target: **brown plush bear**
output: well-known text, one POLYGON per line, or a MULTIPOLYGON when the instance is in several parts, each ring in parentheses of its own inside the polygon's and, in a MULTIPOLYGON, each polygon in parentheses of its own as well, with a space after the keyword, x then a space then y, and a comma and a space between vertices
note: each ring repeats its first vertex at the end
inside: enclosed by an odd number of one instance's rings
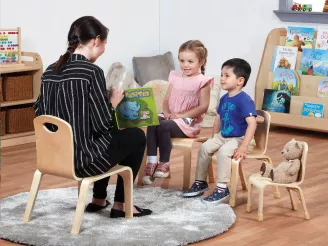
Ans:
POLYGON ((273 168, 271 166, 268 162, 263 162, 260 170, 263 177, 271 178, 273 182, 278 183, 285 183, 283 184, 289 183, 296 182, 298 178, 298 173, 300 169, 301 165, 301 158, 303 150, 303 144, 293 139, 287 143, 282 151, 282 156, 283 154, 284 159, 277 167, 273 168))

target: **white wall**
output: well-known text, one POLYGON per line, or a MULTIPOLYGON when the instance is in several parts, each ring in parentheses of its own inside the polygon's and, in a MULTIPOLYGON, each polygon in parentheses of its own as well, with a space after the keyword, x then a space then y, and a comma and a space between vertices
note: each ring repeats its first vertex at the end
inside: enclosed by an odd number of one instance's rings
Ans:
POLYGON ((106 52, 97 62, 107 74, 108 69, 113 62, 120 61, 132 72, 132 56, 149 56, 168 51, 172 51, 177 65, 177 52, 180 44, 190 39, 200 39, 207 46, 209 53, 207 68, 207 74, 220 75, 220 69, 223 62, 229 58, 238 57, 246 59, 252 65, 252 72, 250 80, 245 89, 253 98, 256 78, 263 50, 267 36, 272 29, 292 25, 317 27, 317 24, 291 23, 281 22, 272 10, 278 9, 279 0, 233 0, 229 1, 217 0, 84 0, 46 0, 15 0, 15 11, 9 11, 12 7, 12 0, 0 0, 0 27, 6 28, 20 26, 22 31, 23 50, 38 52, 41 56, 45 66, 57 60, 60 54, 64 53, 66 46, 66 36, 71 23, 77 18, 83 15, 94 15, 111 29, 106 52))
POLYGON ((20 6, 11 12, 13 0, 1 0, 3 5, 0 11, 0 27, 4 28, 8 28, 20 26, 22 30, 22 50, 27 51, 36 52, 40 54, 44 64, 44 68, 57 60, 61 54, 66 52, 67 36, 71 23, 76 19, 84 15, 92 15, 99 19, 102 23, 110 29, 106 53, 98 59, 96 63, 103 68, 106 74, 110 66, 113 62, 120 61, 132 72, 132 57, 157 54, 159 50, 159 0, 69 0, 15 0, 15 6, 20 6))
POLYGON ((316 27, 320 24, 291 23, 281 22, 273 12, 279 8, 279 0, 235 0, 231 1, 213 0, 160 0, 160 52, 171 50, 175 56, 176 65, 177 67, 177 52, 180 45, 184 42, 190 39, 198 39, 202 41, 208 49, 209 54, 206 73, 213 75, 219 75, 222 63, 228 59, 236 57, 242 58, 248 61, 252 68, 252 73, 249 81, 245 89, 248 94, 254 98, 255 83, 263 51, 267 36, 272 29, 282 27, 287 27, 288 25, 316 27))

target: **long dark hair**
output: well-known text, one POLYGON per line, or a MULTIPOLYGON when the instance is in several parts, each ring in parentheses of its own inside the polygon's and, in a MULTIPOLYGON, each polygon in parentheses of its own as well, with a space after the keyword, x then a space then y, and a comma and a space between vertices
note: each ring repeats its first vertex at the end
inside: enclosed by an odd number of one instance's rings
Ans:
POLYGON ((101 22, 92 16, 84 16, 74 21, 71 26, 69 31, 67 41, 68 39, 68 47, 66 53, 60 57, 55 66, 54 69, 55 72, 60 72, 63 66, 68 60, 70 56, 75 50, 79 44, 87 44, 90 40, 99 36, 99 40, 103 41, 107 39, 108 32, 108 28, 104 26, 101 22))

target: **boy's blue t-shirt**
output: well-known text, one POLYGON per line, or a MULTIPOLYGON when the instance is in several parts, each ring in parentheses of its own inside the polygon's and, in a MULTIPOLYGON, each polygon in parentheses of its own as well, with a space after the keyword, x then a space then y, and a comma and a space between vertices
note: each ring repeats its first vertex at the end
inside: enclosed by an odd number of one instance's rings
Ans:
POLYGON ((256 110, 254 102, 248 94, 243 91, 232 97, 229 97, 227 92, 222 98, 221 97, 217 111, 220 116, 221 126, 221 133, 223 137, 239 137, 244 136, 248 125, 245 118, 251 116, 257 116, 256 110))

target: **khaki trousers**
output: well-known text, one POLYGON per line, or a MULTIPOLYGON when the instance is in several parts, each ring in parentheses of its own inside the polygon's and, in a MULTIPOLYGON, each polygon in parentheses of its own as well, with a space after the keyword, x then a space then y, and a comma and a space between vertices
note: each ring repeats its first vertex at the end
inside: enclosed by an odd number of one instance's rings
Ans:
MULTIPOLYGON (((213 138, 209 139, 201 145, 200 150, 198 154, 197 166, 196 171, 196 180, 206 181, 208 173, 208 166, 212 160, 212 156, 217 150, 218 172, 218 182, 229 182, 231 177, 231 162, 235 149, 239 147, 245 136, 239 137, 224 138, 220 133, 215 134, 213 138)), ((254 148, 255 144, 255 140, 253 139, 250 144, 248 148, 248 153, 254 148)))

